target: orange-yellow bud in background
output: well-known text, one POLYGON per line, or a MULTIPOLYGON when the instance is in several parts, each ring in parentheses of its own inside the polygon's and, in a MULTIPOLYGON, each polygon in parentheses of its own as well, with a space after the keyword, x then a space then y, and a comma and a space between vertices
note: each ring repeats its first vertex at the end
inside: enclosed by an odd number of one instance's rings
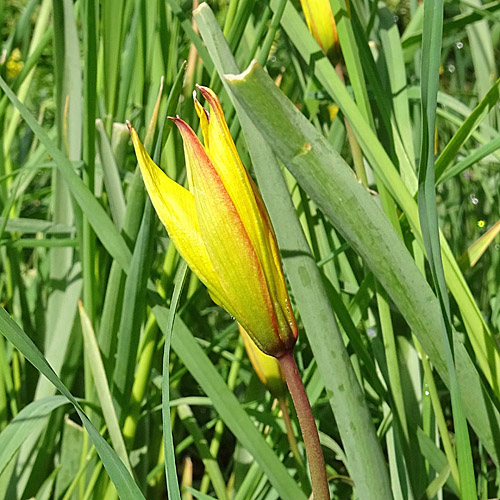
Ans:
POLYGON ((336 25, 334 17, 331 8, 329 0, 300 0, 301 4, 309 30, 324 52, 332 61, 336 63, 340 54, 340 50, 336 25))
POLYGON ((222 307, 241 324, 259 348, 269 355, 278 357, 292 350, 296 342, 297 328, 287 291, 275 235, 266 208, 256 186, 244 167, 229 132, 219 100, 210 88, 197 87, 210 105, 207 112, 194 97, 195 107, 201 124, 204 146, 189 125, 178 117, 173 119, 183 139, 189 190, 170 179, 151 159, 145 150, 135 130, 129 125, 138 161, 146 187, 156 212, 166 228, 172 241, 191 269, 207 287, 213 300, 222 307))
POLYGON ((269 391, 274 398, 279 399, 285 398, 287 393, 287 389, 282 370, 278 361, 275 357, 269 356, 260 350, 251 339, 242 326, 239 324, 239 331, 244 343, 245 349, 255 372, 261 381, 269 391))

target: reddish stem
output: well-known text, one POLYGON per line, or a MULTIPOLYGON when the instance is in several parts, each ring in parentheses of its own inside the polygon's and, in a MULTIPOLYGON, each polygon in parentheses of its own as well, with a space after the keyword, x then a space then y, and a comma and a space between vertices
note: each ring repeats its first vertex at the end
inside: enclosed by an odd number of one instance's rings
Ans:
POLYGON ((319 438, 318 432, 309 401, 307 396, 294 359, 292 352, 288 352, 278 359, 294 403, 302 433, 311 475, 311 482, 314 500, 330 500, 330 496, 324 460, 319 438))

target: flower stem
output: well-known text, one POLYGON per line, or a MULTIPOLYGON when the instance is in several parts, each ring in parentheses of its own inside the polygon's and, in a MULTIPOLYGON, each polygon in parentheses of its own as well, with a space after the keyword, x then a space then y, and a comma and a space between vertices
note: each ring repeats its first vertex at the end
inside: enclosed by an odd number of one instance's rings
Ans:
POLYGON ((318 432, 312 413, 311 407, 296 365, 292 352, 287 352, 278 359, 294 403, 302 433, 310 470, 313 495, 314 500, 330 500, 330 496, 329 491, 324 460, 320 444, 318 432))
POLYGON ((280 407, 282 418, 284 422, 285 426, 290 449, 297 463, 298 467, 303 468, 303 464, 297 444, 297 443, 290 419, 288 404, 288 400, 283 397, 278 398, 278 403, 280 407))
MULTIPOLYGON (((344 118, 347 136, 351 151, 356 174, 364 187, 368 187, 368 182, 363 159, 363 155, 360 146, 348 120, 344 118)), ((343 72, 343 66, 341 62, 338 62, 335 66, 335 70, 341 81, 345 86, 345 80, 343 72)))

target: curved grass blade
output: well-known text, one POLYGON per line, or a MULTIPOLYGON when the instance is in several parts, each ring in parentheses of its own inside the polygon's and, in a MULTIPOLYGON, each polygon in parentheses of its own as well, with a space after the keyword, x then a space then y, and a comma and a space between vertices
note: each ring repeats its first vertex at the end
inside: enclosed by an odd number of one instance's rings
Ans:
POLYGON ((26 440, 27 436, 40 434, 45 426, 48 418, 52 411, 68 403, 67 397, 57 395, 34 401, 24 408, 16 416, 0 434, 0 476, 21 446, 26 440))
POLYGON ((26 358, 31 364, 53 384, 74 407, 87 431, 119 495, 122 500, 145 500, 140 490, 123 463, 118 457, 116 453, 101 435, 88 418, 78 402, 52 369, 45 358, 28 336, 20 328, 9 315, 3 306, 0 310, 0 331, 26 358))
POLYGON ((500 136, 499 136, 475 150, 468 156, 445 170, 441 176, 435 181, 438 185, 458 175, 470 167, 477 164, 486 157, 491 154, 494 153, 500 149, 500 136))
POLYGON ((172 432, 172 426, 170 416, 170 387, 169 366, 171 342, 176 311, 178 306, 180 297, 186 278, 188 270, 186 262, 182 261, 178 267, 174 281, 174 289, 171 302, 171 305, 164 331, 165 337, 162 370, 162 414, 163 436, 163 442, 165 458, 165 469, 168 495, 169 499, 176 500, 180 500, 181 498, 176 468, 176 460, 172 432))
POLYGON ((446 146, 435 163, 435 170, 436 182, 439 183, 443 177, 447 174, 446 170, 453 160, 462 146, 486 117, 491 110, 495 108, 500 97, 500 80, 499 78, 481 101, 463 123, 446 146))
POLYGON ((437 0, 424 3, 424 23, 422 45, 421 83, 422 135, 421 158, 418 177, 419 184, 418 195, 418 204, 421 228, 434 287, 441 307, 441 315, 440 322, 446 363, 449 376, 453 418, 457 443, 457 457, 460 479, 461 499, 474 500, 477 495, 469 434, 458 385, 454 360, 454 338, 448 294, 442 261, 435 189, 435 165, 434 158, 436 114, 439 72, 441 56, 441 45, 443 25, 443 1, 437 0))

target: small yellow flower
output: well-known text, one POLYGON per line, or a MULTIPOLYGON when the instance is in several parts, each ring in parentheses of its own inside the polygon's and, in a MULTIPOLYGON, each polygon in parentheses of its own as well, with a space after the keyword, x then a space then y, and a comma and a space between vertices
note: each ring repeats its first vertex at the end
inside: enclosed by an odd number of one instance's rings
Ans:
POLYGON ((293 349, 297 335, 297 328, 289 300, 275 236, 267 211, 256 186, 242 164, 230 134, 217 96, 209 88, 197 86, 210 105, 208 113, 194 97, 195 107, 200 120, 204 142, 203 146, 190 126, 178 117, 172 119, 183 137, 189 191, 170 179, 149 157, 133 128, 129 125, 138 161, 151 201, 177 249, 192 270, 207 287, 213 300, 222 307, 241 324, 261 350, 269 355, 278 357, 293 349))
POLYGON ((485 225, 485 221, 482 219, 481 219, 477 221, 477 225, 479 228, 483 228, 485 225))
POLYGON ((261 381, 266 387, 275 399, 285 398, 287 393, 287 389, 283 374, 279 362, 275 357, 269 356, 256 347, 256 345, 251 339, 242 326, 239 324, 239 331, 242 338, 249 358, 254 370, 261 381))
POLYGON ((6 64, 8 78, 13 79, 20 73, 24 66, 24 64, 21 60, 21 53, 19 49, 15 48, 12 52, 6 64))
POLYGON ((316 40, 326 55, 335 63, 339 57, 340 50, 336 25, 334 17, 331 8, 329 0, 300 0, 305 17, 309 30, 316 40))

